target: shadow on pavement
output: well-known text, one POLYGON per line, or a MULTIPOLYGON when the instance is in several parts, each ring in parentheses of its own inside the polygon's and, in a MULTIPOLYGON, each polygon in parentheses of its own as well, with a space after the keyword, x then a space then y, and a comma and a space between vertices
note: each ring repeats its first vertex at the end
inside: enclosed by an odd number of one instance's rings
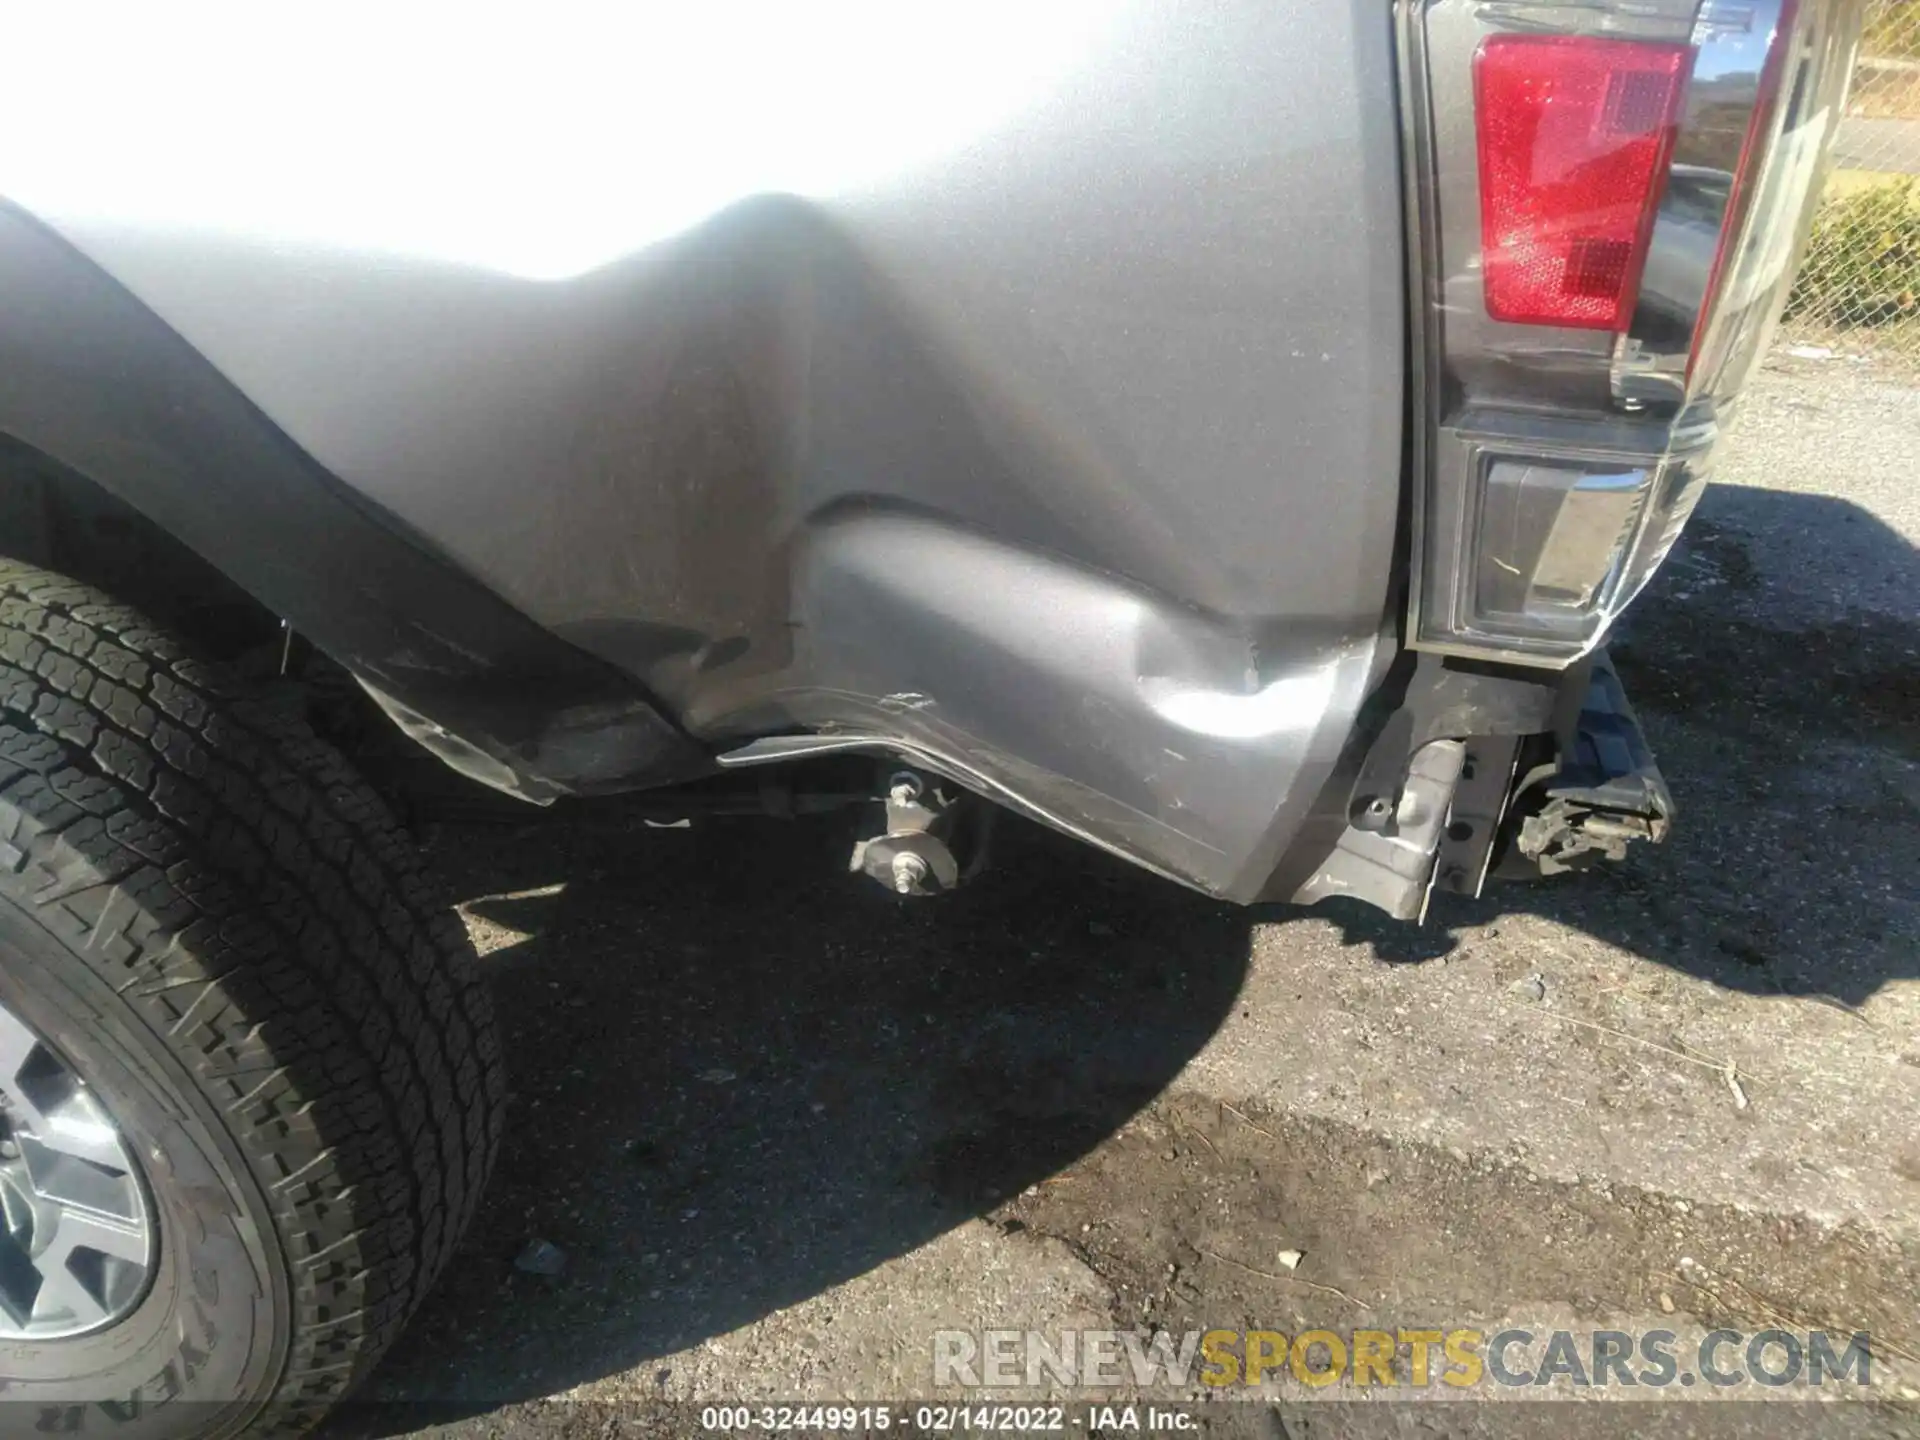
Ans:
MULTIPOLYGON (((1156 1095, 1220 1025, 1239 989, 1249 953, 1249 915, 1158 882, 1060 836, 1009 824, 989 878, 937 904, 902 902, 844 874, 852 824, 836 821, 708 823, 688 833, 619 822, 460 833, 464 895, 565 884, 556 892, 476 901, 470 912, 529 937, 488 956, 515 1088, 504 1158, 470 1242, 373 1385, 377 1395, 444 1402, 456 1411, 557 1392, 746 1324, 909 1250, 1072 1164, 1156 1095), (536 1236, 567 1252, 560 1279, 518 1272, 508 1262, 536 1236)), ((328 1433, 345 1435, 370 1417, 349 1415, 328 1433)))
MULTIPOLYGON (((1221 907, 1049 833, 1006 824, 994 871, 938 904, 903 904, 841 873, 851 821, 729 822, 664 833, 624 820, 452 831, 449 884, 482 919, 525 936, 489 955, 517 1091, 501 1173, 462 1256, 373 1384, 378 1397, 432 1401, 458 1414, 562 1391, 744 1325, 901 1254, 1072 1164, 1164 1088, 1230 1012, 1244 976, 1253 921, 1288 923, 1305 912, 1221 907), (567 1253, 562 1277, 518 1272, 510 1260, 535 1238, 567 1253)), ((1355 909, 1320 910, 1385 959, 1419 963, 1452 950, 1457 928, 1514 913, 1535 913, 1730 988, 1856 1005, 1893 980, 1920 976, 1912 876, 1920 862, 1920 624, 1849 604, 1856 584, 1920 594, 1915 550, 1862 510, 1821 496, 1717 488, 1615 652, 1683 812, 1672 843, 1621 868, 1437 906, 1428 928, 1404 927, 1355 909)), ((395 1428, 392 1412, 349 1412, 328 1429, 336 1437, 395 1428)))

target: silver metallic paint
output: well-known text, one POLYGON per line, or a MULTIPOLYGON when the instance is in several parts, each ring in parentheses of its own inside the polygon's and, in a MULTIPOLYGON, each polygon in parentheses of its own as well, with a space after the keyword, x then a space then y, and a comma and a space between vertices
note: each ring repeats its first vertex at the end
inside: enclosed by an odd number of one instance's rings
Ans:
MULTIPOLYGON (((1250 899, 1316 803, 1392 641, 1402 472, 1404 262, 1389 9, 1376 3, 1144 2, 1098 6, 1080 53, 984 131, 842 190, 734 195, 696 224, 577 275, 545 281, 388 250, 155 227, 96 203, 45 218, 177 330, 316 460, 542 625, 636 674, 691 733, 717 751, 797 730, 899 741, 973 784, 1201 888, 1250 899)), ((581 201, 676 170, 697 136, 660 130, 628 136, 625 167, 571 168, 581 201)), ((564 185, 527 198, 503 189, 498 205, 550 207, 513 220, 563 232, 573 217, 564 185)), ((476 114, 437 117, 451 148, 476 114)), ((941 53, 886 56, 938 73, 941 53)), ((784 118, 771 106, 750 120, 772 134, 784 118)))

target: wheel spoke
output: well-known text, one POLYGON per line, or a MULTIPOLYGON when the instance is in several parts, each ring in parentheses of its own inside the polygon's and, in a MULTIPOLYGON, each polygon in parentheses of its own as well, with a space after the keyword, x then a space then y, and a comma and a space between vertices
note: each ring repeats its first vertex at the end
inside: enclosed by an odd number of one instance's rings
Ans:
POLYGON ((89 1093, 76 1091, 26 1127, 40 1147, 47 1151, 85 1161, 120 1172, 127 1170, 127 1159, 119 1134, 89 1093))
MULTIPOLYGON (((60 1215, 53 1240, 34 1262, 42 1281, 34 1302, 34 1322, 41 1325, 59 1325, 63 1328, 91 1328, 110 1317, 110 1297, 99 1294, 82 1278, 82 1266, 75 1261, 89 1251, 143 1268, 150 1258, 148 1238, 144 1231, 113 1225, 83 1211, 67 1210, 60 1215)), ((95 1261, 93 1268, 105 1272, 95 1261)))
POLYGON ((77 1249, 87 1249, 137 1264, 144 1264, 149 1257, 149 1240, 144 1227, 118 1224, 84 1211, 68 1209, 60 1215, 54 1241, 38 1260, 44 1270, 50 1258, 59 1251, 61 1264, 77 1249))
POLYGON ((0 1087, 16 1105, 25 1105, 26 1097, 20 1093, 17 1078, 39 1043, 37 1036, 7 1008, 0 1006, 0 1087))
POLYGON ((64 1329, 90 1328, 107 1318, 107 1309, 65 1265, 48 1265, 44 1255, 40 1260, 43 1280, 34 1302, 32 1323, 39 1326, 58 1326, 64 1329))
POLYGON ((10 1009, 0 1004, 0 1081, 7 1124, 0 1132, 10 1142, 0 1154, 0 1341, 61 1338, 92 1332, 125 1315, 143 1294, 155 1250, 151 1212, 133 1161, 111 1117, 70 1066, 10 1009))

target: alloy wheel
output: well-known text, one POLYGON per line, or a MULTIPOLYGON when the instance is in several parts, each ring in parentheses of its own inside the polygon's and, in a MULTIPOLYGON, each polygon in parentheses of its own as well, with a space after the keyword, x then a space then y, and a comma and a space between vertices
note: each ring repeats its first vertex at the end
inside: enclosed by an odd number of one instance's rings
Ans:
POLYGON ((0 1004, 0 1341, 72 1338, 102 1330, 128 1315, 146 1293, 157 1252, 157 1223, 140 1173, 115 1122, 81 1077, 12 1010, 0 1004))

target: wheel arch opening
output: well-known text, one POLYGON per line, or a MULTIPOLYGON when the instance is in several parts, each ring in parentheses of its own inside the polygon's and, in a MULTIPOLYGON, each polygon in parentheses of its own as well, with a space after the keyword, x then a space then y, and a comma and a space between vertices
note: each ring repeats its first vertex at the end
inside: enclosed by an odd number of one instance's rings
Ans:
POLYGON ((179 633, 210 658, 232 663, 283 640, 282 620, 214 565, 144 513, 83 474, 19 438, 0 431, 0 556, 41 566, 103 590, 179 633))

